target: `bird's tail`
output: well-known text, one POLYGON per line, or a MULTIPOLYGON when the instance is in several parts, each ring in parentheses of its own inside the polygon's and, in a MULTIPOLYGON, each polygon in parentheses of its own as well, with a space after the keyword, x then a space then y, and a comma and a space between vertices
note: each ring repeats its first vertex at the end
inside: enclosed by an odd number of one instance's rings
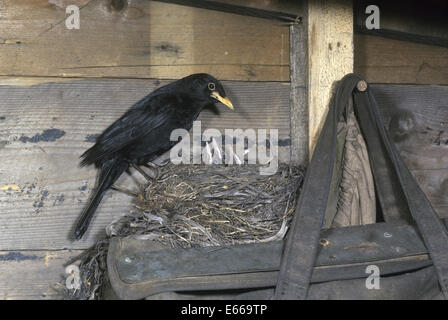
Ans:
POLYGON ((74 235, 76 240, 80 240, 84 234, 87 230, 91 220, 94 214, 106 191, 111 187, 124 171, 128 169, 129 165, 127 162, 120 160, 112 159, 107 161, 102 164, 100 174, 99 173, 98 185, 91 195, 87 206, 85 207, 77 224, 74 235))

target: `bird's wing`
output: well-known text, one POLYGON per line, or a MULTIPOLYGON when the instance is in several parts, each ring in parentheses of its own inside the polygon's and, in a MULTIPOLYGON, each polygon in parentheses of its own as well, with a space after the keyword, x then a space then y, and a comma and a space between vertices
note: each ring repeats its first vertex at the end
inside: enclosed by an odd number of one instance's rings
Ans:
POLYGON ((145 98, 138 102, 139 106, 130 108, 126 113, 111 125, 97 138, 96 143, 81 156, 82 159, 80 165, 83 166, 96 163, 104 159, 108 158, 115 153, 125 148, 156 129, 166 124, 174 115, 176 108, 174 107, 178 99, 175 95, 167 93, 152 96, 149 100, 145 98))

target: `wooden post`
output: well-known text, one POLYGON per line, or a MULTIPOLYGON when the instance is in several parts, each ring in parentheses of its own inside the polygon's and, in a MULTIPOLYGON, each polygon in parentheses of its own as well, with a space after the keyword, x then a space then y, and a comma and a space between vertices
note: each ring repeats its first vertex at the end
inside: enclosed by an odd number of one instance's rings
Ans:
POLYGON ((311 157, 320 134, 327 113, 335 82, 339 80, 345 75, 353 72, 353 61, 354 57, 353 40, 353 4, 351 0, 308 0, 308 15, 307 19, 308 37, 308 99, 309 121, 309 148, 311 157))
POLYGON ((306 1, 299 15, 302 17, 301 23, 290 26, 290 83, 291 81, 290 98, 291 126, 291 152, 290 163, 294 165, 307 165, 309 157, 308 120, 308 57, 307 42, 306 7, 306 1))

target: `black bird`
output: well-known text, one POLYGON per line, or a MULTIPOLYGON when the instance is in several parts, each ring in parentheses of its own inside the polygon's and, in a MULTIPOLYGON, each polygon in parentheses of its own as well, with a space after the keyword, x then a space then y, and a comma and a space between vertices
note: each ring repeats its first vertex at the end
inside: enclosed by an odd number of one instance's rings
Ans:
POLYGON ((233 110, 232 102, 227 98, 223 87, 218 80, 207 74, 193 74, 162 87, 154 91, 139 101, 110 126, 96 139, 96 143, 89 149, 81 155, 80 167, 93 164, 99 169, 98 183, 81 215, 76 227, 74 236, 77 240, 81 239, 87 229, 95 211, 107 190, 112 186, 122 173, 128 170, 130 166, 144 165, 153 160, 173 147, 178 141, 170 141, 170 134, 175 129, 182 128, 189 130, 201 111, 206 107, 212 105, 218 101, 233 110))

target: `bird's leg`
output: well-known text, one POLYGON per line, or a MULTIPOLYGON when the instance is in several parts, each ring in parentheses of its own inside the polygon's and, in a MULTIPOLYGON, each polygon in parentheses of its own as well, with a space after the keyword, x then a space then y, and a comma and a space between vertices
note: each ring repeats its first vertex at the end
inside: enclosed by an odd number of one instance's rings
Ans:
POLYGON ((128 195, 137 197, 139 195, 138 193, 128 189, 118 185, 113 184, 111 188, 118 191, 122 192, 128 195))
MULTIPOLYGON (((140 187, 140 182, 135 178, 137 177, 133 176, 131 171, 130 168, 127 168, 125 172, 127 173, 138 187, 140 187)), ((123 188, 116 185, 114 185, 116 190, 121 191, 125 193, 129 193, 125 191, 124 192, 123 188)), ((129 194, 130 195, 138 195, 138 194, 131 191, 129 194)), ((131 163, 129 163, 129 166, 131 166, 131 163)))
POLYGON ((156 179, 158 178, 160 173, 159 166, 151 162, 147 162, 142 165, 148 168, 152 171, 154 175, 154 179, 156 179))
POLYGON ((131 166, 136 170, 144 177, 149 181, 151 181, 154 179, 150 176, 143 170, 137 165, 133 163, 130 163, 131 166))
POLYGON ((168 159, 163 160, 158 167, 163 167, 167 165, 171 161, 170 158, 166 158, 168 159))
POLYGON ((158 165, 157 165, 150 161, 147 162, 142 165, 148 168, 158 168, 158 165))

